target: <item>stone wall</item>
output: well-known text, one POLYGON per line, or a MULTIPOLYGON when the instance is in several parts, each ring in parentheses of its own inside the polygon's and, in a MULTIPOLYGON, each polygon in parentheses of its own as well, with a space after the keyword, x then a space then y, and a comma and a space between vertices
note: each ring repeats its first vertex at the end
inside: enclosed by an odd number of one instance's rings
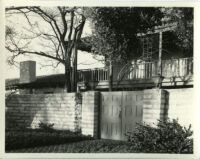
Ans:
POLYGON ((75 118, 76 120, 75 110, 76 109, 75 93, 64 93, 62 94, 40 94, 34 95, 36 94, 26 95, 13 95, 9 97, 8 98, 6 102, 6 108, 7 106, 6 115, 6 127, 9 128, 22 128, 26 127, 37 128, 40 122, 45 123, 49 123, 47 124, 53 123, 55 129, 63 129, 75 131, 76 127, 75 118))

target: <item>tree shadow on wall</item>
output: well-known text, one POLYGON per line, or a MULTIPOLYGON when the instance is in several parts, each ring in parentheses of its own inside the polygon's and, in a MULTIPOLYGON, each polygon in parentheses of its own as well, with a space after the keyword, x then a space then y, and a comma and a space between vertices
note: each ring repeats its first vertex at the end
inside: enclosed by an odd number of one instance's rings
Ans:
MULTIPOLYGON (((38 95, 29 94, 25 95, 10 95, 9 98, 6 98, 6 111, 5 118, 6 130, 12 130, 10 129, 19 130, 26 128, 34 128, 33 126, 34 118, 35 119, 39 119, 39 118, 41 114, 37 112, 39 112, 46 107, 45 104, 43 109, 40 104, 45 100, 45 96, 43 95, 38 95)), ((44 113, 43 117, 46 117, 42 120, 46 122, 48 118, 46 110, 42 112, 44 113)), ((37 126, 38 125, 34 125, 36 128, 37 126)))

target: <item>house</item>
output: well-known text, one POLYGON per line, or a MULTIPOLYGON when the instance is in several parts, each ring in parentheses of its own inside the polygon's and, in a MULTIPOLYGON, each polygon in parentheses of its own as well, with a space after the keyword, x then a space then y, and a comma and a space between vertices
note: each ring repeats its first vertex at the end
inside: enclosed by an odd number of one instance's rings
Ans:
POLYGON ((44 76, 36 76, 36 61, 25 61, 20 63, 20 79, 6 79, 6 91, 17 90, 21 95, 8 96, 6 99, 6 128, 17 128, 21 129, 25 127, 37 128, 40 122, 49 123, 55 123, 54 128, 61 130, 69 130, 74 131, 81 130, 82 134, 104 139, 126 140, 125 132, 134 131, 137 123, 144 122, 153 126, 159 120, 174 119, 178 118, 181 125, 186 126, 193 124, 192 117, 193 109, 190 107, 193 106, 193 58, 192 54, 184 55, 180 50, 174 49, 171 44, 171 54, 160 56, 164 50, 160 43, 159 38, 153 35, 157 40, 148 39, 145 35, 142 41, 142 45, 141 58, 136 58, 126 63, 114 63, 112 69, 113 74, 112 79, 113 92, 105 92, 109 90, 109 79, 110 67, 82 70, 78 70, 77 74, 78 78, 78 87, 81 93, 65 93, 65 78, 64 74, 60 74, 44 76), (78 94, 81 100, 77 103, 78 94), (158 87, 162 89, 151 89, 158 87), (155 52, 154 47, 158 49, 155 52))
MULTIPOLYGON (((7 109, 6 114, 6 129, 15 128, 21 129, 29 127, 37 129, 40 122, 49 123, 54 123, 54 128, 60 130, 69 130, 74 131, 81 130, 82 134, 104 139, 122 140, 126 140, 126 132, 135 130, 136 123, 144 122, 153 125, 159 120, 174 119, 178 118, 181 125, 187 126, 192 123, 193 103, 193 88, 186 88, 189 87, 193 87, 192 74, 192 61, 189 57, 185 59, 177 59, 168 64, 172 66, 167 69, 171 74, 172 69, 176 70, 175 65, 177 63, 181 66, 182 74, 176 74, 176 71, 163 79, 161 89, 146 89, 155 87, 156 81, 154 78, 152 71, 155 66, 152 62, 143 63, 136 69, 119 83, 118 86, 116 84, 115 90, 131 89, 134 91, 120 91, 106 92, 102 90, 108 90, 108 73, 107 69, 78 70, 79 80, 78 84, 81 88, 81 90, 86 92, 77 93, 64 93, 64 75, 58 75, 42 76, 36 77, 34 73, 36 63, 33 61, 25 61, 20 64, 21 70, 20 79, 8 80, 6 82, 7 90, 12 89, 19 90, 20 95, 13 95, 6 97, 6 105, 7 109), (80 95, 80 103, 77 104, 77 95, 80 95), (175 78, 171 81, 170 77, 174 77, 175 78), (87 90, 98 90, 96 91, 85 91, 87 90), (150 72, 148 68, 153 68, 150 72), (191 80, 183 80, 187 78, 191 80)), ((163 72, 167 75, 167 72, 163 72)))
MULTIPOLYGON (((33 61, 25 61, 21 62, 20 69, 20 79, 6 79, 6 90, 19 89, 21 94, 26 94, 55 93, 59 93, 64 92, 65 79, 64 74, 60 74, 44 76, 36 76, 35 71, 35 67, 36 63, 33 61)), ((156 80, 158 80, 156 74, 158 70, 157 67, 158 62, 156 61, 154 62, 143 62, 137 65, 137 69, 128 70, 126 74, 121 81, 118 81, 118 75, 121 70, 125 71, 126 66, 124 70, 116 66, 113 67, 113 86, 114 90, 131 90, 148 88, 152 88, 156 86, 156 80)), ((168 60, 163 60, 162 66, 162 70, 164 79, 162 81, 162 87, 168 88, 187 87, 193 87, 193 57, 183 58, 168 60)), ((101 90, 103 91, 108 90, 108 83, 109 70, 106 68, 96 68, 98 69, 78 70, 78 85, 82 91, 91 90, 101 90)))
MULTIPOLYGON (((145 34, 138 34, 138 36, 141 40, 141 49, 137 50, 137 56, 139 57, 134 57, 130 62, 124 63, 114 63, 112 69, 113 74, 112 77, 112 84, 113 90, 137 90, 149 88, 153 88, 159 85, 160 87, 165 88, 180 88, 193 87, 193 52, 185 53, 179 48, 174 45, 173 37, 170 30, 175 26, 173 25, 167 27, 166 26, 155 29, 154 32, 148 32, 145 34)), ((28 94, 32 93, 36 94, 41 93, 57 93, 64 92, 65 83, 65 79, 64 74, 51 75, 45 76, 36 76, 36 63, 33 61, 26 61, 20 63, 20 79, 6 79, 6 90, 16 89, 20 90, 21 94, 28 94)), ((84 70, 78 70, 77 74, 78 78, 78 87, 80 91, 94 90, 107 91, 109 87, 109 67, 105 66, 105 68, 88 69, 84 70)), ((88 43, 88 38, 82 40, 79 44, 79 49, 90 52, 91 47, 88 43)))

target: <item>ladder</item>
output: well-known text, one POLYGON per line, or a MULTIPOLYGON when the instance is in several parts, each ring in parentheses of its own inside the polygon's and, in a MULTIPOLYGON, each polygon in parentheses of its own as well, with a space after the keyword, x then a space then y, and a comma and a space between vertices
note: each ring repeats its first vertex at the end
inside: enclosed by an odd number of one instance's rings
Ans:
POLYGON ((153 50, 152 52, 153 48, 152 49, 153 45, 152 47, 153 43, 153 39, 149 37, 145 37, 145 39, 144 37, 142 41, 143 45, 142 49, 143 53, 143 60, 146 61, 151 61, 152 60, 152 56, 153 52, 152 54, 153 50))

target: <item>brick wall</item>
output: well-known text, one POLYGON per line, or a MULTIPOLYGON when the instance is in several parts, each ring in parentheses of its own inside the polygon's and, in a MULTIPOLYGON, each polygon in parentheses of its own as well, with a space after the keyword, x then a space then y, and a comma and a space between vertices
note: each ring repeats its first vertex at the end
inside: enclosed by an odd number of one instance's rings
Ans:
MULTIPOLYGON (((79 101, 77 104, 77 94, 73 93, 47 94, 16 95, 12 95, 7 99, 6 104, 7 109, 6 112, 6 123, 7 127, 13 128, 30 127, 38 127, 39 122, 48 123, 54 123, 54 128, 59 129, 76 131, 81 129, 83 135, 90 135, 94 137, 99 137, 100 129, 99 131, 100 123, 99 119, 101 114, 99 110, 100 106, 100 92, 92 91, 82 93, 82 97, 79 93, 79 101)), ((141 95, 143 96, 142 102, 143 110, 143 122, 153 125, 157 123, 158 119, 163 120, 167 118, 174 119, 178 118, 180 124, 188 126, 186 125, 192 124, 192 115, 191 115, 193 103, 193 88, 187 88, 183 89, 168 89, 164 90, 158 89, 150 89, 142 91, 141 95)))
POLYGON ((93 91, 89 91, 82 94, 82 121, 81 125, 82 129, 82 133, 85 135, 89 135, 93 136, 97 138, 99 137, 99 103, 99 99, 100 93, 98 92, 93 91))
POLYGON ((192 120, 193 114, 192 116, 193 110, 193 105, 194 107, 193 100, 194 102, 193 93, 193 88, 185 88, 181 89, 165 89, 168 91, 169 95, 169 102, 168 106, 169 108, 168 113, 168 117, 170 118, 174 118, 174 119, 178 118, 179 123, 183 125, 187 126, 190 124, 192 124, 192 120))
POLYGON ((144 122, 153 126, 159 121, 157 120, 165 120, 167 117, 167 108, 168 110, 167 103, 167 92, 165 90, 157 89, 151 89, 147 90, 144 90, 143 101, 143 122, 144 122))
POLYGON ((26 95, 13 95, 8 98, 6 102, 6 108, 7 106, 6 115, 6 124, 7 128, 16 128, 29 127, 36 128, 40 122, 47 123, 54 123, 54 128, 57 129, 66 129, 70 130, 75 131, 76 127, 76 121, 75 123, 76 115, 75 110, 81 110, 76 108, 75 95, 75 93, 66 93, 64 94, 40 94, 34 95, 36 94, 26 95))
POLYGON ((157 119, 163 120, 167 118, 172 119, 178 119, 179 123, 184 126, 189 126, 187 125, 192 124, 192 114, 193 108, 192 110, 193 104, 193 88, 184 88, 180 89, 172 89, 158 90, 154 89, 148 90, 144 90, 144 96, 143 101, 144 99, 143 110, 143 121, 147 123, 156 123, 157 119))

